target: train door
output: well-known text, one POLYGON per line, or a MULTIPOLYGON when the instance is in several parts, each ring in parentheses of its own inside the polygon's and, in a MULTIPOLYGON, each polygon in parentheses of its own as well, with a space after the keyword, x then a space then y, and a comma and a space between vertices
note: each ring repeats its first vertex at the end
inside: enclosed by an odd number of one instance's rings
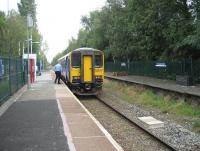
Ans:
POLYGON ((84 62, 84 82, 92 82, 92 56, 90 55, 85 55, 87 56, 83 56, 84 62))
POLYGON ((66 79, 68 83, 70 80, 70 60, 68 55, 66 58, 66 79))

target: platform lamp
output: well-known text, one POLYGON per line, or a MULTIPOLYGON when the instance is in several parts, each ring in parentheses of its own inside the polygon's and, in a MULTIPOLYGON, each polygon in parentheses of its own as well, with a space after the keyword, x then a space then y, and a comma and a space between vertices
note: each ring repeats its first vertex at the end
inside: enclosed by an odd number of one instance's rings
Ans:
POLYGON ((33 22, 32 15, 31 14, 27 14, 27 42, 28 56, 27 55, 28 63, 28 84, 27 85, 29 90, 30 88, 30 67, 29 52, 29 43, 31 40, 31 50, 32 48, 32 32, 29 31, 31 31, 33 26, 33 22), (30 34, 31 32, 31 36, 30 34))

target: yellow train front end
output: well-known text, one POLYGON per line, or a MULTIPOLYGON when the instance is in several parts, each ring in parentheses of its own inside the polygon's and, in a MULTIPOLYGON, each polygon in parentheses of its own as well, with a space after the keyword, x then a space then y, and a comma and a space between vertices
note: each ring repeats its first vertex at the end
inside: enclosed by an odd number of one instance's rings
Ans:
POLYGON ((102 51, 90 48, 80 48, 71 52, 70 57, 69 55, 70 61, 70 68, 69 73, 70 77, 68 82, 72 91, 77 94, 80 95, 95 95, 101 92, 104 79, 104 55, 102 51))

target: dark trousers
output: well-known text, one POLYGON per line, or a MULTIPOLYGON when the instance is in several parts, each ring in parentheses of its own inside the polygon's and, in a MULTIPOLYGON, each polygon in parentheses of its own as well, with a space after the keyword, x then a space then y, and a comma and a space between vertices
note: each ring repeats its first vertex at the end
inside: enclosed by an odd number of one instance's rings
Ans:
POLYGON ((60 71, 56 71, 55 74, 56 74, 55 83, 57 82, 57 79, 59 84, 60 82, 61 76, 61 72, 60 71))

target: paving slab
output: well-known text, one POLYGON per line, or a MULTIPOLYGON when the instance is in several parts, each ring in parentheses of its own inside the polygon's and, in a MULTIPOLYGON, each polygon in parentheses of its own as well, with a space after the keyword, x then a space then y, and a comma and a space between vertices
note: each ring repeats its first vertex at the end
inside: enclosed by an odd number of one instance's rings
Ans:
POLYGON ((57 98, 63 98, 72 97, 71 93, 68 91, 67 92, 66 85, 60 84, 59 85, 55 85, 56 97, 57 98))
MULTIPOLYGON (((105 137, 95 124, 93 123, 88 122, 84 121, 85 125, 83 124, 71 123, 69 123, 69 127, 72 135, 72 137, 93 137, 93 136, 97 137, 101 136, 105 137)), ((78 122, 80 123, 80 121, 78 122)), ((82 123, 82 120, 81 121, 82 123)))
POLYGON ((80 137, 97 136, 104 136, 104 135, 98 127, 92 120, 89 116, 70 116, 72 117, 67 117, 67 122, 69 123, 69 127, 71 131, 73 137, 80 137))
MULTIPOLYGON (((74 101, 73 97, 72 99, 70 97, 65 99, 65 101, 60 101, 61 104, 61 106, 65 107, 64 106, 74 106, 75 107, 78 106, 79 104, 78 102, 74 101)), ((59 99, 60 100, 60 99, 59 99)))
POLYGON ((74 143, 76 147, 77 151, 116 151, 116 150, 110 143, 107 138, 103 137, 92 137, 88 138, 74 138, 74 143))
POLYGON ((63 113, 85 113, 85 112, 82 108, 75 106, 62 106, 63 113))
POLYGON ((56 89, 56 92, 62 93, 66 94, 71 95, 66 89, 66 87, 64 88, 56 89))
POLYGON ((72 96, 64 93, 58 93, 60 92, 56 93, 56 98, 61 98, 66 97, 64 98, 70 97, 72 96))

